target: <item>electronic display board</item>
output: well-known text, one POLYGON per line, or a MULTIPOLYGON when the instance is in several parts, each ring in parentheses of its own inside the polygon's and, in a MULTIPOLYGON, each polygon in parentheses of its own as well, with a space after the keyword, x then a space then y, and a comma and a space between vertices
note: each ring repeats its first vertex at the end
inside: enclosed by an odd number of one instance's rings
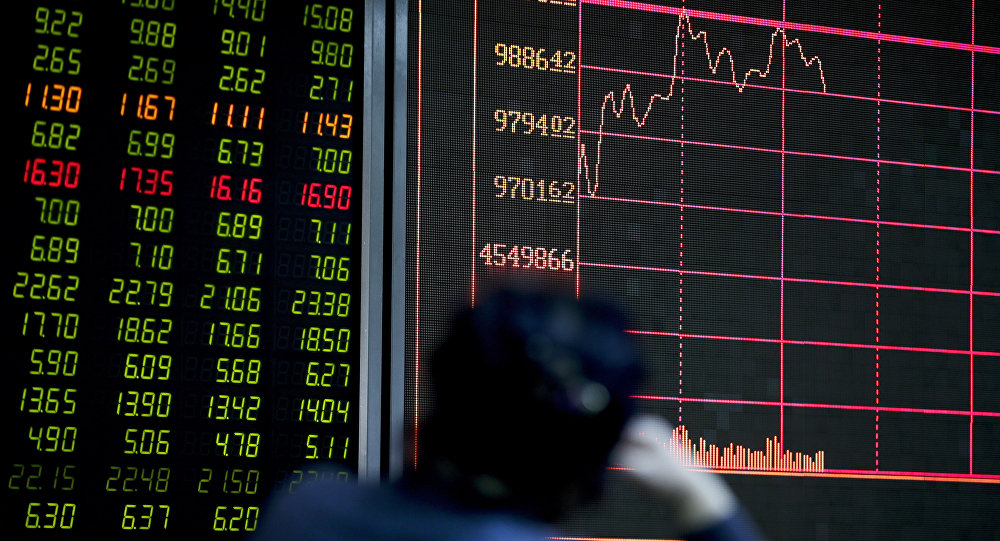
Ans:
MULTIPOLYGON (((498 281, 543 276, 571 293, 610 296, 627 309, 649 373, 638 401, 642 410, 662 414, 677 427, 665 445, 723 475, 772 539, 995 539, 1000 501, 1000 73, 1000 18, 993 2, 775 0, 746 2, 707 0, 412 0, 408 20, 406 322, 405 364, 406 468, 419 469, 420 420, 434 400, 424 368, 456 305, 469 305, 498 281)), ((607 501, 568 518, 562 526, 571 538, 663 539, 661 512, 613 469, 607 501)))
POLYGON ((8 51, 9 110, 3 219, 5 366, 3 374, 4 460, 4 534, 19 539, 224 537, 236 539, 255 529, 263 500, 277 487, 284 491, 319 474, 312 465, 320 460, 339 464, 341 478, 358 471, 361 415, 360 394, 362 219, 366 9, 363 1, 129 0, 102 2, 40 0, 8 4, 4 19, 16 45, 8 51))

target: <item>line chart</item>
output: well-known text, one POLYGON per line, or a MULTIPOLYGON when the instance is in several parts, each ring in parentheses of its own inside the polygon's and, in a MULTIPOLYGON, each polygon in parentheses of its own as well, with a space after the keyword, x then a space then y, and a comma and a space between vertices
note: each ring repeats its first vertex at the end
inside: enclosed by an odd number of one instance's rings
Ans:
POLYGON ((621 99, 616 101, 615 92, 609 92, 605 97, 601 107, 601 121, 596 134, 598 136, 593 177, 591 181, 590 168, 585 144, 580 143, 578 162, 578 174, 585 178, 588 196, 596 196, 600 179, 601 149, 603 142, 606 114, 609 103, 616 118, 621 118, 626 108, 626 98, 634 121, 639 128, 645 126, 655 104, 660 101, 669 101, 674 94, 674 86, 678 77, 678 60, 681 49, 681 41, 685 32, 692 42, 702 40, 709 69, 716 75, 724 56, 728 59, 732 84, 741 94, 752 76, 763 79, 768 77, 771 72, 774 55, 775 44, 780 35, 779 47, 783 50, 794 45, 805 67, 815 66, 824 94, 827 87, 821 59, 817 56, 806 56, 799 38, 789 40, 785 30, 779 27, 772 32, 768 49, 768 59, 764 68, 751 68, 742 73, 742 81, 738 80, 736 65, 732 51, 725 47, 720 48, 713 56, 706 31, 694 31, 691 22, 691 15, 682 7, 678 14, 677 24, 674 39, 674 52, 669 86, 667 92, 652 94, 640 118, 631 85, 627 83, 620 94, 621 99))

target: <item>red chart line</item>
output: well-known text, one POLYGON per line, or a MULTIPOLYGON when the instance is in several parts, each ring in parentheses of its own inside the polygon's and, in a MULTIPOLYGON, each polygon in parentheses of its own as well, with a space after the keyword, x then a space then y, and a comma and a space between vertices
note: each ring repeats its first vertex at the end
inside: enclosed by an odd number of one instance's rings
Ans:
MULTIPOLYGON (((871 470, 837 469, 826 468, 822 471, 761 470, 757 469, 730 469, 709 467, 693 468, 688 468, 697 471, 709 471, 714 473, 725 474, 767 476, 845 478, 881 480, 904 480, 1000 484, 1000 475, 988 474, 947 473, 941 472, 918 472, 883 470, 871 470)), ((629 471, 633 468, 620 466, 607 466, 609 471, 629 471)), ((610 541, 640 541, 638 540, 606 540, 610 541)))
MULTIPOLYGON (((709 205, 700 205, 684 203, 684 207, 706 210, 774 216, 782 216, 796 218, 839 221, 858 223, 875 224, 912 228, 929 229, 962 232, 970 232, 970 228, 965 227, 890 221, 814 214, 808 214, 740 208, 709 205)), ((581 198, 603 201, 607 201, 664 206, 682 206, 679 202, 659 201, 630 198, 602 196, 580 195, 581 198)), ((971 229, 975 233, 1000 235, 1000 230, 978 229, 971 229)))
MULTIPOLYGON (((765 78, 771 73, 775 52, 775 45, 780 35, 783 76, 787 48, 794 45, 799 53, 799 58, 806 68, 815 68, 825 93, 827 88, 821 60, 818 56, 809 57, 798 39, 789 39, 785 31, 779 27, 772 32, 770 38, 768 59, 764 68, 752 68, 742 73, 742 82, 739 81, 732 51, 725 47, 721 48, 713 57, 708 35, 705 31, 695 31, 691 22, 691 15, 682 7, 678 14, 674 40, 674 53, 672 61, 672 76, 667 92, 652 94, 641 118, 635 104, 635 99, 629 83, 621 92, 621 104, 617 103, 614 90, 605 95, 601 108, 594 171, 592 180, 588 162, 586 145, 580 142, 578 153, 583 175, 586 180, 588 194, 595 195, 599 187, 604 128, 609 104, 614 115, 620 119, 625 112, 626 103, 631 110, 632 119, 641 129, 646 123, 657 101, 669 101, 674 95, 678 72, 678 57, 681 57, 681 78, 685 75, 683 69, 684 57, 684 47, 688 41, 702 41, 707 64, 713 74, 718 72, 724 57, 729 59, 730 80, 740 93, 744 90, 751 76, 765 78)), ((580 129, 577 133, 595 133, 580 129)), ((782 147, 782 161, 785 155, 782 147)))
MULTIPOLYGON (((776 407, 780 406, 802 408, 842 410, 871 411, 882 411, 906 413, 916 413, 938 415, 1000 417, 1000 412, 943 409, 878 406, 797 402, 786 401, 782 402, 751 400, 700 398, 693 398, 689 396, 684 396, 682 401, 700 403, 742 405, 769 406, 776 407)), ((632 398, 645 400, 676 401, 682 400, 680 396, 638 395, 633 395, 632 398)))
MULTIPOLYGON (((881 344, 865 344, 841 342, 781 339, 699 334, 684 333, 683 337, 690 338, 779 344, 780 343, 798 345, 863 349, 873 349, 877 348, 885 350, 962 355, 974 355, 990 357, 1000 357, 1000 352, 984 351, 973 351, 962 349, 955 349, 909 346, 897 346, 881 344)), ((680 337, 680 333, 662 331, 626 330, 627 333, 639 335, 680 337)))
MULTIPOLYGON (((575 282, 576 298, 579 299, 580 295, 580 283, 581 275, 580 262, 581 254, 580 250, 581 246, 581 230, 582 200, 577 196, 576 209, 576 261, 575 282)), ((582 160, 581 156, 582 142, 582 135, 578 130, 576 147, 577 157, 577 194, 581 194, 581 180, 582 160)), ((578 60, 582 59, 582 45, 583 25, 582 4, 577 7, 578 42, 577 53, 578 60)), ((577 69, 577 120, 582 118, 581 92, 582 86, 582 70, 577 69)))
POLYGON ((584 4, 588 4, 666 14, 677 15, 684 11, 691 17, 745 24, 771 27, 874 40, 878 40, 947 49, 993 54, 1000 54, 1000 47, 996 47, 907 36, 825 26, 752 17, 656 5, 624 0, 580 0, 584 4))
MULTIPOLYGON (((879 101, 892 104, 975 113, 982 114, 1000 115, 1000 110, 974 109, 967 107, 901 100, 854 95, 793 88, 783 88, 772 86, 748 83, 742 86, 749 88, 759 89, 809 95, 816 95, 826 97, 852 99, 875 102, 879 101)), ((584 64, 580 64, 579 68, 584 69, 659 78, 674 78, 678 80, 683 80, 729 86, 737 86, 731 81, 684 76, 663 73, 634 70, 584 64)))
MULTIPOLYGON (((705 276, 803 283, 813 284, 890 289, 935 293, 956 294, 964 296, 970 294, 969 290, 893 284, 845 281, 836 280, 801 278, 782 276, 757 275, 744 273, 731 273, 711 271, 701 271, 677 268, 644 266, 588 262, 580 262, 584 266, 630 270, 661 272, 680 273, 705 276)), ((972 291, 971 294, 986 297, 1000 297, 1000 292, 984 291, 972 291)))

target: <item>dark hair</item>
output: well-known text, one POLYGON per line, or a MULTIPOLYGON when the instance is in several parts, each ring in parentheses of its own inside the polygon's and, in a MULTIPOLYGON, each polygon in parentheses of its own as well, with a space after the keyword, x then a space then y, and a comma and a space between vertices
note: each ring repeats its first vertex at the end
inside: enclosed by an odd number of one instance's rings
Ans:
POLYGON ((624 333, 625 319, 607 304, 531 292, 503 290, 493 294, 474 309, 459 312, 446 339, 431 361, 431 377, 435 393, 432 415, 420 439, 426 472, 439 484, 443 483, 465 504, 480 507, 508 507, 550 519, 564 506, 568 491, 591 497, 597 495, 609 454, 632 410, 632 396, 640 380, 640 369, 632 340, 624 333))

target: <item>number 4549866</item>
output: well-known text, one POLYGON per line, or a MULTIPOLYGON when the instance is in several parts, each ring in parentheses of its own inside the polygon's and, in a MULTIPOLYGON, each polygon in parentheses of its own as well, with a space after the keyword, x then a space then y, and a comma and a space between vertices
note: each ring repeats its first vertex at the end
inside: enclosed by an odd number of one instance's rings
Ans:
POLYGON ((575 260, 570 249, 566 249, 524 246, 513 245, 509 247, 505 244, 486 244, 479 253, 479 257, 483 259, 486 265, 503 267, 507 266, 515 268, 560 271, 572 272, 575 267, 575 260))

